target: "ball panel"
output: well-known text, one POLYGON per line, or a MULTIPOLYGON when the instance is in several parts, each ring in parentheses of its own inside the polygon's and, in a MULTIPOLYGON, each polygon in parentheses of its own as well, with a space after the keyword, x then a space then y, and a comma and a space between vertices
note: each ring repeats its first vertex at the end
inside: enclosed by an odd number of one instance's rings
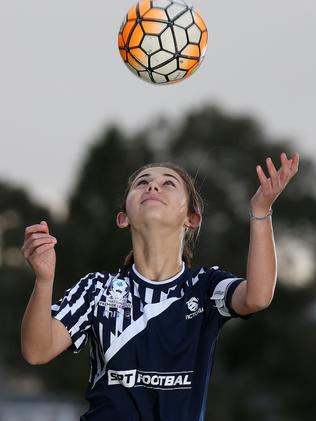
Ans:
POLYGON ((176 59, 173 60, 167 64, 161 67, 157 68, 156 67, 156 72, 160 74, 167 75, 177 70, 177 66, 178 64, 176 59))
POLYGON ((134 59, 130 53, 127 53, 127 59, 129 64, 136 70, 141 71, 139 70, 144 70, 145 68, 145 66, 143 66, 134 59))
POLYGON ((141 18, 151 7, 150 0, 140 0, 139 3, 139 12, 141 18))
POLYGON ((138 76, 138 72, 127 62, 126 61, 127 66, 129 69, 130 70, 135 74, 138 76))
POLYGON ((121 56, 125 63, 127 60, 127 52, 123 49, 118 50, 120 51, 121 56))
POLYGON ((200 43, 201 57, 205 57, 204 56, 206 52, 207 46, 207 42, 208 36, 207 31, 204 31, 202 34, 201 40, 200 43))
POLYGON ((123 40, 122 34, 119 34, 118 39, 118 44, 119 48, 124 48, 125 46, 125 44, 123 40))
POLYGON ((174 29, 175 38, 177 47, 177 50, 180 51, 185 47, 188 42, 186 32, 183 28, 177 27, 176 26, 172 29, 174 29))
POLYGON ((143 18, 146 19, 153 19, 168 20, 167 14, 166 13, 163 9, 153 8, 146 12, 143 18))
POLYGON ((174 39, 173 34, 171 28, 167 28, 161 35, 160 38, 162 45, 165 51, 166 50, 175 53, 176 51, 174 39))
POLYGON ((149 63, 148 57, 147 55, 142 49, 138 48, 134 48, 130 50, 130 53, 135 59, 146 67, 148 67, 149 63))
POLYGON ((152 80, 150 76, 148 71, 140 71, 139 74, 139 76, 143 79, 147 81, 152 82, 152 80))
POLYGON ((154 68, 158 66, 160 66, 173 57, 173 55, 165 51, 162 50, 154 54, 150 57, 150 64, 152 68, 154 68))
POLYGON ((205 23, 201 16, 198 12, 194 11, 192 11, 195 23, 196 23, 199 28, 202 32, 207 30, 205 23))
POLYGON ((173 3, 183 5, 187 7, 188 5, 186 1, 182 0, 171 0, 173 3))
POLYGON ((168 0, 153 0, 153 7, 158 7, 165 8, 169 6, 170 5, 170 1, 168 0))
POLYGON ((172 81, 180 80, 180 79, 184 78, 187 72, 182 70, 176 70, 176 71, 168 75, 168 79, 172 81))
POLYGON ((166 77, 162 75, 158 74, 154 72, 152 72, 152 75, 153 79, 155 82, 160 84, 161 83, 166 83, 167 81, 166 77))
POLYGON ((149 34, 153 34, 157 35, 161 33, 166 27, 167 25, 163 23, 150 21, 143 21, 142 24, 145 33, 149 34))
POLYGON ((179 62, 180 64, 180 66, 179 66, 181 70, 187 70, 191 69, 194 65, 198 63, 198 61, 193 59, 180 58, 179 62))
POLYGON ((135 25, 135 21, 134 20, 132 21, 127 21, 127 23, 126 23, 122 33, 124 42, 127 44, 129 37, 129 36, 135 25))
POLYGON ((127 21, 127 17, 125 17, 120 27, 119 33, 121 34, 123 31, 125 25, 127 21))
POLYGON ((136 5, 132 7, 129 11, 127 15, 127 19, 130 20, 137 19, 137 14, 136 9, 137 11, 137 7, 136 5))
POLYGON ((187 76, 185 77, 189 77, 190 76, 199 68, 200 62, 198 63, 191 68, 187 73, 187 76))
POLYGON ((160 45, 158 37, 154 35, 145 35, 141 45, 142 49, 148 54, 151 54, 159 50, 160 49, 160 45))
POLYGON ((170 20, 172 20, 181 13, 185 11, 187 7, 183 5, 177 4, 171 4, 167 9, 167 13, 168 15, 170 20))
POLYGON ((193 43, 199 43, 201 38, 201 32, 199 28, 194 24, 187 30, 189 41, 193 43))
POLYGON ((137 24, 137 25, 133 31, 129 43, 129 48, 138 47, 140 44, 144 34, 140 25, 141 24, 137 24))
POLYGON ((174 21, 175 24, 184 28, 188 28, 193 22, 193 18, 190 10, 189 10, 183 14, 178 18, 174 21))
POLYGON ((197 45, 190 44, 186 46, 184 50, 181 51, 181 55, 187 55, 185 56, 196 57, 198 60, 200 56, 200 49, 198 45, 197 45))

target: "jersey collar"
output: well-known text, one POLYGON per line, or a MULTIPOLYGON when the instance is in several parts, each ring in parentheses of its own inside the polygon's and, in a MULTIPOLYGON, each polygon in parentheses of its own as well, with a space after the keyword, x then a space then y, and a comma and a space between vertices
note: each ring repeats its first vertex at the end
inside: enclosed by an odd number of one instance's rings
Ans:
POLYGON ((146 285, 148 287, 157 287, 164 286, 177 283, 184 273, 186 268, 184 261, 182 261, 182 267, 180 271, 175 275, 174 276, 163 281, 154 281, 149 279, 145 277, 135 268, 135 264, 132 265, 131 269, 131 273, 133 277, 133 279, 137 281, 142 284, 146 285))

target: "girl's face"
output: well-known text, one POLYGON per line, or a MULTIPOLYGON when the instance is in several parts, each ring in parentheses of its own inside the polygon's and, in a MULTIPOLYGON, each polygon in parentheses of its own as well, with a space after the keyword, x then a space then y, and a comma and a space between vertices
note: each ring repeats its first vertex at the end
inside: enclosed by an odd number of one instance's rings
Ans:
POLYGON ((164 167, 153 167, 144 170, 136 177, 131 187, 126 200, 126 211, 129 224, 137 228, 150 224, 158 223, 162 226, 166 226, 172 228, 184 227, 188 219, 187 215, 188 207, 188 196, 185 185, 181 177, 174 170, 164 167))

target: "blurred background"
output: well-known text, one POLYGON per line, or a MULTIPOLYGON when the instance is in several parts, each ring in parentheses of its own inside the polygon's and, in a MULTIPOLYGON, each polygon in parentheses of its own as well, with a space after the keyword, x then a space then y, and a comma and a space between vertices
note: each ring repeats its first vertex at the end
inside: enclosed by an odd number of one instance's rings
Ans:
POLYGON ((0 402, 0 421, 78 421, 86 406, 84 394, 88 379, 88 348, 77 355, 66 352, 46 366, 29 366, 20 354, 20 323, 35 280, 20 251, 26 226, 45 219, 58 240, 54 302, 77 280, 88 272, 100 270, 115 271, 121 264, 131 245, 128 233, 117 228, 115 222, 128 176, 140 166, 153 161, 171 161, 184 166, 195 179, 206 205, 203 225, 195 253, 194 265, 218 266, 245 277, 249 235, 248 202, 258 186, 255 166, 270 155, 278 164, 281 151, 301 153, 300 172, 275 204, 273 216, 279 263, 278 284, 273 304, 247 321, 235 320, 224 326, 217 349, 213 376, 210 384, 206 421, 310 421, 316 419, 316 338, 314 334, 316 323, 316 143, 314 139, 316 95, 315 73, 316 3, 311 0, 224 1, 220 2, 191 1, 205 19, 209 32, 209 47, 201 68, 189 79, 171 86, 152 86, 136 78, 124 65, 117 49, 117 33, 124 15, 133 2, 129 0, 115 2, 72 0, 61 2, 11 0, 0 5, 0 45, 1 57, 0 102, 0 276, 1 283, 0 402))

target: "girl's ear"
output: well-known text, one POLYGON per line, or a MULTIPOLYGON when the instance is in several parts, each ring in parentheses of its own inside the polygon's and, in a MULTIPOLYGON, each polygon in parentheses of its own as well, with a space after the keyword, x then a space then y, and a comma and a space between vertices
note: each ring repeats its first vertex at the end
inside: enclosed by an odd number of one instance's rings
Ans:
POLYGON ((127 228, 129 225, 129 223, 127 215, 123 212, 119 212, 117 215, 116 219, 116 223, 118 227, 124 229, 122 228, 127 228))
POLYGON ((198 213, 193 212, 189 217, 188 217, 184 225, 190 229, 195 229, 201 224, 202 220, 202 216, 198 213))

